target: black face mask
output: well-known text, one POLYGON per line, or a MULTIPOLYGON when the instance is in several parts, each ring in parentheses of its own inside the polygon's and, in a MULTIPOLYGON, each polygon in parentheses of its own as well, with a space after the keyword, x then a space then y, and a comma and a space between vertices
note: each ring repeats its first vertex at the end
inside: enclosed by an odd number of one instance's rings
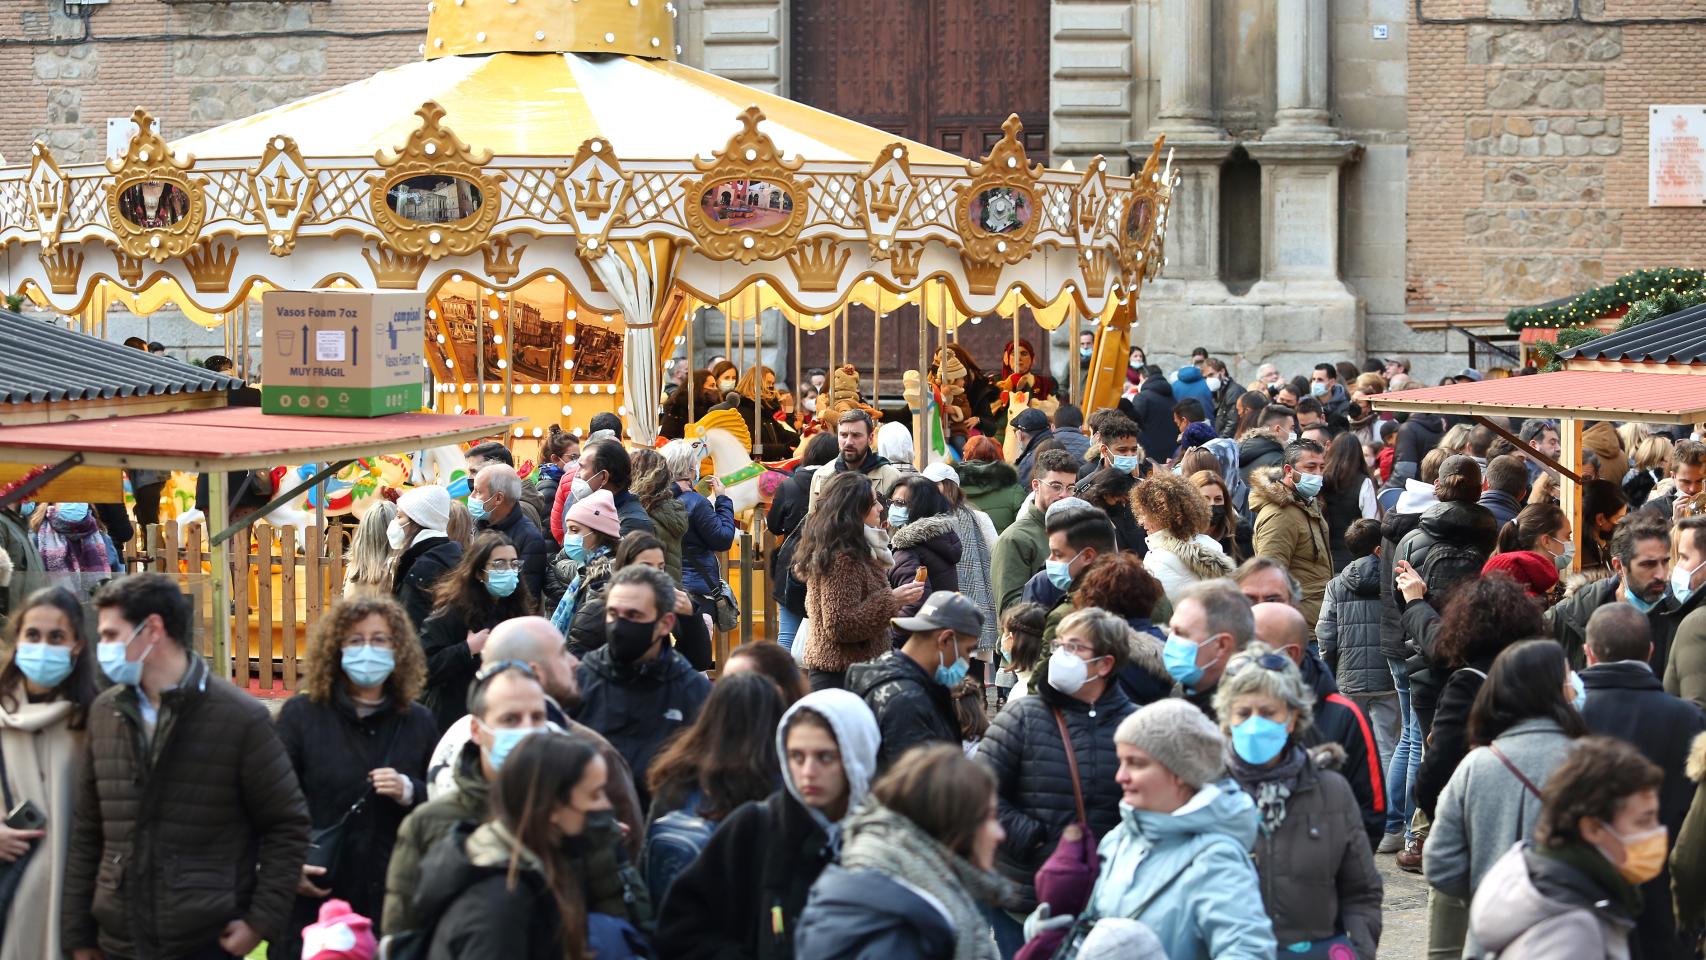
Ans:
POLYGON ((1211 506, 1211 523, 1213 527, 1218 528, 1224 521, 1227 515, 1227 507, 1223 504, 1211 506))
POLYGON ((652 646, 657 620, 645 622, 617 619, 606 623, 607 643, 610 649, 612 659, 618 663, 631 664, 642 658, 652 646))

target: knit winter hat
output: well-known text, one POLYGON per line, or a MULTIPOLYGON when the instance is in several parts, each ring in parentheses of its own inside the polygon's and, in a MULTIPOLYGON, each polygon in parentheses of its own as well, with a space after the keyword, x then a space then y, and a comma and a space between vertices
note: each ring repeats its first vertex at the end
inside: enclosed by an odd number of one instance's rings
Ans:
POLYGON ((1217 438, 1214 428, 1205 421, 1197 421, 1189 424, 1181 435, 1180 440, 1180 445, 1187 449, 1204 445, 1217 438))
POLYGON ((1503 552, 1490 558, 1485 564, 1482 571, 1483 576, 1496 572, 1503 573, 1515 580, 1532 596, 1543 596, 1549 593, 1559 581, 1559 574, 1551 557, 1534 550, 1503 552))
POLYGON ((565 519, 614 539, 620 537, 620 520, 611 492, 600 489, 576 501, 565 513, 565 519))
POLYGON ((1219 779, 1224 775, 1225 742, 1220 731, 1196 706, 1182 699, 1166 699, 1145 706, 1126 718, 1116 730, 1115 741, 1141 749, 1186 783, 1196 788, 1219 779))
POLYGON ((318 922, 307 926, 302 930, 302 960, 373 960, 377 952, 377 943, 371 929, 372 920, 354 912, 346 901, 332 898, 321 905, 318 922))
POLYGON ((1076 956, 1079 960, 1165 960, 1167 955, 1156 934, 1145 924, 1137 920, 1121 917, 1111 917, 1098 920, 1081 945, 1076 956))
POLYGON ((443 486, 428 485, 409 489, 400 496, 397 503, 399 510, 422 529, 442 532, 446 530, 449 521, 450 499, 448 492, 443 486))

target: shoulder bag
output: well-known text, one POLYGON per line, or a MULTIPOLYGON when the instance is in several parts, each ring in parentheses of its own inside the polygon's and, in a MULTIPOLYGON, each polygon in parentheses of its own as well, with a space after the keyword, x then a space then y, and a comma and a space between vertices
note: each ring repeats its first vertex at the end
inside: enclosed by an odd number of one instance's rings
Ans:
MULTIPOLYGON (((368 783, 361 795, 334 823, 311 831, 310 843, 305 859, 305 865, 325 868, 325 873, 314 885, 325 889, 331 889, 339 870, 343 843, 347 828, 375 794, 372 784, 368 783)), ((377 767, 386 767, 391 749, 403 724, 403 718, 399 715, 381 753, 377 767)))
MULTIPOLYGON (((1074 902, 1050 902, 1051 911, 1057 916, 1081 913, 1087 904, 1099 872, 1097 840, 1089 826, 1075 754, 1063 712, 1054 708, 1053 713, 1066 754, 1075 803, 1076 824, 1080 837, 1074 842, 1063 834, 1052 853, 1035 875, 1035 884, 1042 900, 1042 889, 1066 892, 1074 902)), ((1044 960, 1058 956, 1057 947, 1071 931, 1066 929, 1044 931, 1027 943, 1015 956, 1015 960, 1044 960)))

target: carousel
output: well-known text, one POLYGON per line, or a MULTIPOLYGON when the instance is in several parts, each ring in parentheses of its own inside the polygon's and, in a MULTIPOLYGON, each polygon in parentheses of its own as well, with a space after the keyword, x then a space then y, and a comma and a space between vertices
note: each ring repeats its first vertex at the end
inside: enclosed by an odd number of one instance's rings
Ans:
MULTIPOLYGON (((701 322, 719 322, 730 351, 757 356, 758 318, 779 313, 800 333, 846 337, 847 306, 859 302, 882 318, 908 303, 920 312, 918 370, 929 371, 960 325, 989 317, 1051 325, 1091 323, 1098 331, 1086 405, 1113 404, 1124 378, 1126 338, 1142 283, 1160 268, 1174 176, 1159 140, 1135 176, 1115 176, 1100 157, 1079 172, 1028 163, 1017 118, 983 159, 969 161, 676 63, 675 4, 666 0, 433 0, 422 61, 168 143, 142 108, 126 151, 102 164, 62 164, 38 141, 23 165, 0 171, 0 237, 6 289, 101 334, 111 305, 144 312, 172 303, 206 326, 224 325, 234 357, 289 332, 256 330, 262 291, 338 287, 418 291, 428 299, 428 363, 437 410, 523 417, 513 439, 540 437, 551 424, 608 410, 622 415, 632 441, 651 444, 658 432, 662 364, 701 322)), ((909 390, 908 402, 927 417, 933 390, 909 390)))

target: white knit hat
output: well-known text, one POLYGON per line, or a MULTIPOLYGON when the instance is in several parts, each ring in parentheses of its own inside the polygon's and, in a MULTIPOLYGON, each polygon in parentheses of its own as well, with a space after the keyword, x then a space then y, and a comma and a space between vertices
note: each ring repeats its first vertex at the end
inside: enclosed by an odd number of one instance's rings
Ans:
POLYGON ((1110 917, 1098 920, 1081 945, 1076 955, 1079 960, 1166 960, 1165 950, 1153 930, 1140 921, 1122 917, 1110 917))
POLYGON ((443 532, 447 530, 450 507, 450 497, 444 486, 428 485, 410 489, 402 494, 398 501, 398 509, 423 530, 443 532))
POLYGON ((1115 742, 1137 747, 1189 785, 1199 787, 1223 777, 1225 741, 1220 730, 1194 705, 1182 699, 1164 699, 1140 708, 1121 722, 1115 733, 1115 742))

